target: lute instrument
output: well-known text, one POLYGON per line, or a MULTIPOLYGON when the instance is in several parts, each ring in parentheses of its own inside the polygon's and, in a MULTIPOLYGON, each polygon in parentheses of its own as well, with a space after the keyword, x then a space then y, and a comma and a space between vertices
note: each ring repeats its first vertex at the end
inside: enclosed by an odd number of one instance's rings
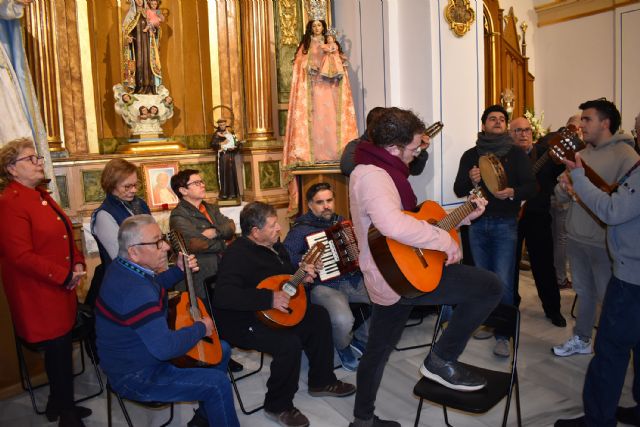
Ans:
MULTIPOLYGON (((307 302, 306 294, 303 281, 307 273, 301 266, 293 275, 285 274, 271 276, 261 281, 256 288, 261 289, 267 289, 274 292, 279 291, 283 291, 288 294, 290 298, 287 313, 274 308, 257 311, 257 317, 266 324, 271 327, 278 328, 291 327, 296 325, 303 319, 306 312, 307 302)), ((301 264, 311 264, 315 265, 322 256, 325 246, 322 242, 316 242, 309 250, 302 259, 301 264)))
MULTIPOLYGON (((209 315, 202 300, 196 296, 192 273, 189 267, 189 254, 183 237, 179 231, 171 230, 167 236, 172 247, 178 255, 183 257, 184 269, 184 274, 187 291, 182 292, 169 301, 169 325, 172 329, 177 330, 191 326, 196 322, 209 315)), ((202 367, 218 364, 222 359, 222 348, 214 321, 214 330, 210 335, 203 338, 191 349, 185 355, 172 360, 173 364, 181 368, 202 367)))
MULTIPOLYGON (((371 225, 368 232, 368 240, 371 252, 375 263, 386 282, 400 295, 409 298, 416 297, 433 290, 439 285, 447 255, 440 251, 418 248, 403 244, 389 237, 384 237, 375 226, 371 225)), ((447 231, 456 242, 460 245, 460 240, 455 228, 462 220, 475 210, 477 206, 473 200, 484 197, 480 187, 476 187, 471 192, 472 197, 459 207, 447 214, 443 208, 434 201, 425 201, 418 208, 418 212, 404 211, 404 213, 419 220, 423 220, 437 227, 447 231)))

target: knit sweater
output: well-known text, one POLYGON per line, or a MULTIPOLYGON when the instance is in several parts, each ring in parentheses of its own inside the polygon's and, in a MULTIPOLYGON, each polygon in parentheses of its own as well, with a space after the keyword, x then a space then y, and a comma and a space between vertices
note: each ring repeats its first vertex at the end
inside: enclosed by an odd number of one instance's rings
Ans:
MULTIPOLYGON (((295 220, 293 225, 283 242, 284 247, 285 247, 294 266, 298 265, 309 248, 307 243, 305 237, 313 233, 324 230, 345 219, 341 216, 334 214, 331 219, 327 220, 321 217, 318 217, 310 211, 295 220)), ((317 277, 314 282, 314 285, 322 285, 337 289, 341 283, 347 280, 355 286, 363 279, 359 272, 352 273, 322 282, 317 277)))
POLYGON ((166 289, 171 287, 182 278, 183 272, 175 266, 160 274, 156 274, 118 256, 110 265, 106 272, 96 305, 96 340, 101 367, 110 379, 114 380, 120 376, 139 371, 143 369, 159 365, 170 359, 183 355, 205 336, 206 328, 202 322, 197 322, 193 325, 176 331, 169 329, 167 322, 167 300, 166 289))
POLYGON ((625 180, 611 196, 603 192, 590 183, 584 174, 584 169, 580 168, 574 169, 571 174, 574 189, 580 198, 601 220, 607 224, 607 247, 613 261, 613 273, 618 279, 640 286, 640 252, 636 246, 640 235, 640 166, 625 180))
MULTIPOLYGON (((594 146, 588 144, 586 148, 580 151, 581 158, 602 178, 608 183, 613 184, 624 175, 634 164, 640 158, 633 148, 633 140, 629 135, 617 134, 608 142, 594 146)), ((560 185, 556 185, 555 192, 558 202, 563 203, 570 202, 566 220, 566 228, 568 237, 577 242, 605 249, 606 241, 605 229, 598 224, 595 219, 576 202, 567 193, 560 185)))

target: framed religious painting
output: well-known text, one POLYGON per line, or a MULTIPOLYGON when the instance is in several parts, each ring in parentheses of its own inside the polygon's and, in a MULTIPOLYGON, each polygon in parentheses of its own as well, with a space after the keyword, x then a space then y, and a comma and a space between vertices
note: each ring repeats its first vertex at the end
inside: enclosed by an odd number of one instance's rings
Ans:
POLYGON ((146 197, 148 205, 152 209, 167 209, 176 205, 179 200, 170 187, 170 180, 172 176, 178 172, 179 168, 178 162, 168 162, 164 163, 142 164, 142 169, 146 187, 146 197))

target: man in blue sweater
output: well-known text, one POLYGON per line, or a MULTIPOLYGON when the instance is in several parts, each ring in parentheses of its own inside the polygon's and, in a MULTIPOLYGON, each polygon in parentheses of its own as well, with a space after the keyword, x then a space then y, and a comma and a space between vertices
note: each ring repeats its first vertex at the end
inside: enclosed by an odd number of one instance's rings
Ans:
MULTIPOLYGON (((364 322, 352 333, 355 319, 348 303, 361 303, 370 304, 370 300, 365 287, 362 275, 358 269, 357 272, 347 274, 323 282, 317 277, 311 285, 310 295, 312 303, 323 306, 329 313, 332 326, 333 341, 344 369, 353 372, 357 371, 358 363, 357 356, 362 356, 368 337, 368 322, 364 322)), ((294 266, 299 264, 303 256, 309 249, 305 236, 327 229, 345 219, 336 214, 334 209, 335 203, 334 194, 330 184, 322 182, 313 185, 307 190, 306 195, 309 211, 296 219, 283 243, 294 266)))
MULTIPOLYGON (((211 369, 199 368, 178 369, 168 361, 183 355, 204 337, 212 333, 214 326, 211 318, 206 317, 190 326, 176 331, 169 329, 167 322, 167 290, 182 279, 184 266, 179 256, 178 265, 167 269, 167 254, 169 247, 152 215, 136 215, 126 219, 121 225, 118 234, 119 251, 118 256, 107 269, 96 305, 97 344, 101 367, 107 375, 112 388, 123 397, 141 401, 200 401, 200 406, 188 426, 238 426, 229 380, 225 373, 230 351, 229 345, 223 341, 223 361, 211 369)), ((196 258, 192 255, 188 267, 197 270, 196 258)))
POLYGON ((586 176, 579 154, 576 154, 577 163, 564 161, 570 171, 570 181, 566 174, 561 176, 560 185, 571 194, 575 194, 595 215, 607 225, 607 248, 613 264, 613 274, 609 282, 602 307, 595 345, 595 355, 589 364, 583 391, 584 416, 575 419, 557 420, 555 427, 595 426, 600 427, 616 426, 618 421, 625 424, 640 426, 640 329, 640 252, 637 247, 640 228, 640 162, 637 158, 634 167, 617 181, 617 189, 610 195, 602 191, 592 184, 586 176), (624 383, 630 356, 632 350, 634 371, 633 396, 637 406, 628 408, 617 407, 624 383))

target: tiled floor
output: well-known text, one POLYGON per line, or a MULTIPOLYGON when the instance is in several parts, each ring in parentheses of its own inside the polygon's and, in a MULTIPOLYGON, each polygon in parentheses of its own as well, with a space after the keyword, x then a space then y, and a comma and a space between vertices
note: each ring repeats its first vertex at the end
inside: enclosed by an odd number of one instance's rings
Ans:
MULTIPOLYGON (((591 356, 555 357, 550 353, 550 346, 563 342, 570 334, 573 321, 569 314, 574 295, 572 291, 562 291, 563 313, 570 323, 567 328, 555 328, 544 316, 530 274, 523 273, 520 288, 523 300, 521 305, 522 321, 518 367, 520 383, 523 424, 529 426, 551 426, 557 418, 581 414, 581 393, 584 374, 591 356)), ((403 426, 412 426, 418 402, 411 392, 419 376, 418 367, 426 354, 424 348, 402 352, 394 352, 387 367, 378 396, 376 412, 380 417, 399 421, 403 426)), ((347 426, 352 417, 354 398, 312 398, 306 393, 306 359, 294 404, 311 419, 312 426, 347 426)), ((27 393, 0 402, 0 426, 41 426, 49 424, 44 417, 34 415, 27 393)), ((471 340, 460 360, 496 369, 507 369, 507 364, 491 355, 493 340, 479 341, 471 340)), ((500 403, 487 414, 477 416, 450 411, 450 422, 457 426, 480 427, 500 425, 505 403, 500 403)), ((269 370, 268 360, 262 373, 239 382, 244 402, 250 407, 261 403, 269 370)), ((162 424, 168 410, 153 411, 130 404, 129 411, 136 426, 152 426, 162 424)), ((430 316, 421 326, 406 329, 400 343, 404 346, 423 342, 430 338, 435 318, 430 316)), ((105 394, 84 404, 93 410, 93 415, 84 421, 88 427, 107 426, 106 399, 105 394)), ((425 402, 421 419, 421 426, 444 426, 441 409, 425 402)), ((249 416, 240 415, 241 426, 276 426, 261 411, 249 416)), ((193 404, 178 404, 172 426, 184 426, 192 415, 193 404)), ((97 382, 92 371, 76 379, 76 394, 80 395, 97 382)), ((256 353, 239 352, 234 356, 248 368, 257 366, 258 357, 256 353)), ((623 404, 632 404, 630 386, 632 373, 630 368, 622 399, 623 404)), ((355 374, 340 369, 335 371, 340 379, 355 383, 355 374)), ((117 405, 113 410, 115 426, 127 426, 117 405)), ((515 408, 512 404, 509 425, 516 425, 515 408)), ((42 403, 46 400, 47 390, 40 390, 36 393, 42 403)))

